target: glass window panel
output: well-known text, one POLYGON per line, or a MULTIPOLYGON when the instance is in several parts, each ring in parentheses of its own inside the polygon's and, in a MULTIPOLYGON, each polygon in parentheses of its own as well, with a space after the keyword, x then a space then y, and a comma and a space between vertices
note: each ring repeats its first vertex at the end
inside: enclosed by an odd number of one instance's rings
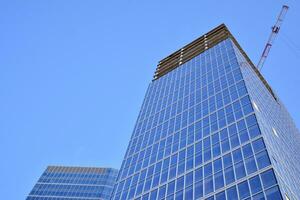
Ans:
POLYGON ((185 179, 186 181, 185 180, 186 187, 192 185, 193 183, 193 171, 187 174, 185 179))
POLYGON ((235 164, 235 170, 236 178, 239 179, 240 179, 246 176, 246 173, 243 161, 235 164))
POLYGON ((156 200, 157 198, 157 189, 153 191, 152 191, 150 196, 150 200, 156 200))
POLYGON ((256 153, 264 149, 265 149, 265 145, 262 138, 261 138, 257 140, 252 143, 255 154, 256 153))
POLYGON ((239 139, 237 134, 230 136, 230 138, 231 148, 232 148, 236 147, 240 145, 239 139))
POLYGON ((260 135, 261 133, 259 128, 258 125, 255 125, 249 128, 249 133, 251 138, 254 138, 260 135))
POLYGON ((182 174, 185 170, 185 162, 180 162, 178 165, 177 175, 178 175, 182 174))
POLYGON ((185 189, 185 199, 193 199, 193 187, 191 186, 185 189))
POLYGON ((165 198, 166 190, 166 185, 164 185, 159 188, 158 199, 161 200, 159 199, 164 199, 165 198))
POLYGON ((265 189, 276 184, 277 182, 275 176, 275 175, 272 169, 270 170, 269 170, 265 172, 262 173, 261 176, 262 181, 263 185, 263 186, 265 189))
POLYGON ((254 200, 265 200, 264 194, 263 193, 259 193, 255 195, 251 198, 254 200))
POLYGON ((237 196, 236 186, 234 186, 226 190, 227 198, 229 200, 238 200, 238 194, 237 196))
POLYGON ((233 156, 234 163, 240 162, 243 158, 242 157, 241 149, 238 149, 234 151, 233 152, 232 154, 233 156))
POLYGON ((176 180, 176 191, 180 191, 181 190, 184 188, 184 176, 181 177, 176 180))
POLYGON ((204 152, 204 162, 205 162, 211 159, 211 149, 206 149, 204 152))
POLYGON ((207 177, 204 179, 205 188, 204 186, 205 190, 205 194, 208 194, 213 191, 213 177, 211 176, 207 177))
POLYGON ((220 155, 221 153, 221 151, 220 144, 218 143, 214 145, 213 148, 213 157, 216 157, 220 155))
POLYGON ((278 186, 274 186, 276 187, 271 188, 266 191, 266 194, 267 200, 282 200, 282 197, 278 186))
POLYGON ((183 200, 183 191, 182 190, 180 191, 175 194, 175 200, 183 200))
POLYGON ((174 193, 175 185, 175 181, 173 181, 168 184, 167 195, 173 194, 174 193))
POLYGON ((262 188, 259 176, 256 176, 252 178, 249 180, 249 182, 252 194, 256 194, 256 193, 261 191, 262 189, 262 188))
POLYGON ((200 181, 196 183, 195 186, 195 199, 197 199, 201 197, 203 197, 203 183, 204 182, 200 181))
POLYGON ((160 176, 158 175, 160 174, 158 174, 154 176, 152 184, 152 187, 156 187, 158 185, 160 176))
POLYGON ((247 173, 248 175, 256 171, 257 171, 257 167, 253 156, 248 158, 245 160, 245 162, 247 173))
POLYGON ((198 153, 197 152, 195 159, 195 166, 198 166, 202 164, 202 152, 198 153))
POLYGON ((256 119, 255 114, 251 114, 253 115, 248 116, 246 119, 247 126, 249 127, 256 124, 257 123, 256 119))
POLYGON ((222 149, 222 153, 223 153, 227 152, 230 148, 229 141, 230 140, 226 139, 221 142, 222 149))
POLYGON ((143 194, 142 200, 148 200, 149 198, 149 193, 148 193, 144 195, 143 194))
POLYGON ((203 167, 199 168, 195 171, 195 180, 196 182, 202 180, 203 178, 203 172, 202 168, 203 167))
POLYGON ((257 154, 256 155, 257 162, 259 170, 260 169, 261 169, 270 165, 270 163, 271 165, 270 160, 267 154, 267 151, 263 151, 257 154))
POLYGON ((225 169, 225 179, 226 185, 227 185, 235 181, 233 169, 233 167, 228 167, 230 168, 225 169))
POLYGON ((192 169, 194 165, 194 157, 190 157, 187 159, 186 170, 192 169))
POLYGON ((205 199, 206 200, 214 200, 214 196, 212 196, 205 199))
POLYGON ((232 165, 232 160, 230 152, 228 155, 227 153, 224 157, 223 155, 223 160, 224 168, 226 168, 232 165))
POLYGON ((222 192, 221 192, 217 194, 216 193, 216 197, 215 200, 226 200, 226 198, 225 191, 224 191, 222 192))
POLYGON ((244 130, 240 132, 239 135, 241 143, 242 144, 248 141, 249 141, 249 137, 248 132, 247 130, 244 130))
POLYGON ((208 137, 204 139, 203 142, 203 147, 204 149, 209 148, 210 148, 211 144, 210 137, 208 137))
POLYGON ((167 181, 168 175, 168 170, 166 170, 162 172, 160 183, 163 183, 167 181))
POLYGON ((224 181, 223 172, 221 171, 219 172, 214 175, 215 181, 215 190, 216 190, 224 186, 224 181))
POLYGON ((214 173, 215 173, 221 170, 222 168, 222 161, 220 157, 219 159, 215 160, 213 166, 214 164, 214 173))
POLYGON ((238 185, 239 196, 242 200, 243 199, 250 196, 250 193, 248 183, 249 182, 245 181, 239 184, 238 185))
POLYGON ((211 175, 212 173, 212 163, 209 163, 205 165, 204 168, 204 176, 206 177, 211 175))
POLYGON ((252 156, 253 154, 252 148, 250 143, 242 147, 244 157, 246 158, 252 156))

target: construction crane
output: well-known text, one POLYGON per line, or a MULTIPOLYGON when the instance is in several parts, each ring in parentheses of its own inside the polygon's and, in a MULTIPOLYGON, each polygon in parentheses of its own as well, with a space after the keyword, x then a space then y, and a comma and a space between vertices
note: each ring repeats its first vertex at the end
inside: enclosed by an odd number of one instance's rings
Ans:
POLYGON ((280 29, 280 27, 287 12, 289 8, 287 5, 283 5, 280 13, 277 19, 276 24, 272 27, 272 31, 270 35, 266 45, 259 61, 257 65, 258 70, 260 71, 262 68, 269 53, 273 43, 276 37, 277 36, 280 29))

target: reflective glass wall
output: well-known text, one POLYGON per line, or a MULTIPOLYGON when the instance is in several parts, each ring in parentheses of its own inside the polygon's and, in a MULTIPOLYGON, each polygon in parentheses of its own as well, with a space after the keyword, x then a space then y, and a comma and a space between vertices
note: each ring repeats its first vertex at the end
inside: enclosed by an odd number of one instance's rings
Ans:
POLYGON ((52 166, 47 168, 40 178, 37 183, 32 190, 26 200, 84 200, 88 199, 93 200, 109 200, 116 180, 118 171, 114 169, 110 168, 100 168, 78 167, 54 167, 52 166))
POLYGON ((118 177, 113 194, 113 199, 140 199, 144 200, 151 199, 208 199, 212 200, 258 199, 278 200, 282 199, 266 147, 252 105, 231 40, 226 39, 163 76, 152 82, 149 86, 118 177))

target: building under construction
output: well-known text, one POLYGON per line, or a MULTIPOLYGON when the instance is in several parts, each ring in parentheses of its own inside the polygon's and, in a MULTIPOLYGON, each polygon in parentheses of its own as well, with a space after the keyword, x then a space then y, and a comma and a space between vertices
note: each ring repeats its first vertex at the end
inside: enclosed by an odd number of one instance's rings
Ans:
MULTIPOLYGON (((159 63, 155 72, 153 81, 149 85, 119 173, 113 194, 112 199, 177 199, 234 200, 240 199, 300 200, 300 134, 288 112, 255 65, 254 65, 224 24, 222 24, 163 59, 159 63)), ((275 29, 281 24, 277 24, 273 27, 271 38, 268 42, 259 66, 261 67, 272 43, 273 38, 279 31, 275 29)))

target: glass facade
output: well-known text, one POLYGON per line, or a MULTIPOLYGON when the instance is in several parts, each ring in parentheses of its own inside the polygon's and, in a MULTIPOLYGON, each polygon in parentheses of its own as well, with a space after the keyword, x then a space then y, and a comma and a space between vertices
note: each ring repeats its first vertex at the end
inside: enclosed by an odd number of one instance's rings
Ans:
MULTIPOLYGON (((273 158, 272 143, 266 139, 264 126, 253 102, 253 94, 258 86, 278 104, 278 99, 274 99, 266 85, 250 65, 229 36, 212 47, 205 50, 191 59, 151 82, 149 86, 121 167, 112 197, 113 200, 138 199, 144 200, 165 199, 198 199, 217 200, 254 199, 281 200, 284 196, 281 191, 288 191, 280 184, 284 181, 291 194, 299 191, 300 185, 291 187, 285 179, 279 178, 279 168, 274 167, 273 158), (254 80, 260 84, 247 82, 249 77, 258 77, 254 80)), ((263 100, 259 106, 269 107, 263 100)), ((295 178, 299 180, 299 170, 298 173, 294 172, 295 178)), ((297 145, 291 150, 300 152, 296 150, 297 145)), ((299 131, 294 127, 294 132, 299 131)), ((300 158, 298 164, 299 169, 300 158)))
POLYGON ((26 200, 88 200, 86 199, 95 200, 106 200, 110 199, 112 190, 116 180, 118 171, 114 169, 110 168, 100 168, 78 167, 59 167, 49 166, 45 171, 40 178, 37 183, 32 190, 26 200))

